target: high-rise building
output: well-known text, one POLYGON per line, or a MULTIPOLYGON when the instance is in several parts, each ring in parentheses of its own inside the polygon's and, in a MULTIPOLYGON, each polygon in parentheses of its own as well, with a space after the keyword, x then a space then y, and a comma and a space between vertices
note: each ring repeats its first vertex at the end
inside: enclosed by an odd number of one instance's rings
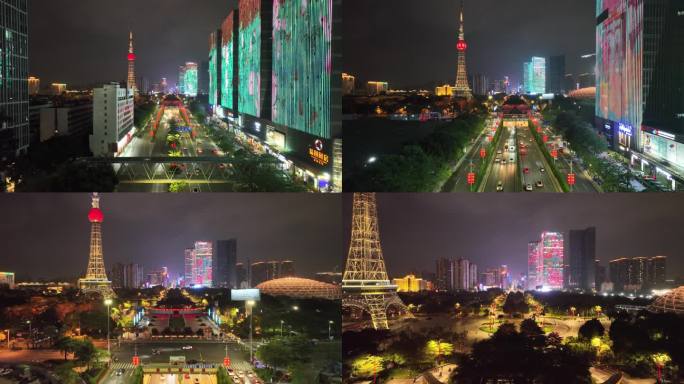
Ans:
POLYGON ((540 254, 543 266, 542 276, 542 285, 544 289, 558 290, 563 288, 563 283, 564 249, 563 234, 558 232, 542 232, 540 242, 540 254))
POLYGON ((607 281, 608 276, 607 275, 607 271, 606 266, 602 265, 600 265, 599 259, 595 260, 595 268, 596 272, 595 279, 595 289, 596 291, 600 291, 602 284, 607 281))
POLYGON ((133 35, 132 31, 129 31, 129 45, 127 57, 128 64, 127 85, 128 89, 132 90, 133 94, 137 94, 138 90, 137 85, 135 71, 135 64, 136 56, 134 52, 133 39, 133 35))
POLYGON ((28 80, 29 91, 29 95, 34 96, 38 94, 40 90, 40 79, 35 77, 30 76, 28 80))
POLYGON ((197 94, 204 95, 208 95, 209 91, 209 60, 204 60, 199 62, 197 77, 197 94))
POLYGON ((99 206, 100 198, 98 193, 93 193, 91 199, 91 208, 88 215, 88 219, 91 224, 90 241, 90 248, 87 268, 85 276, 77 281, 80 290, 86 293, 98 293, 105 297, 110 297, 114 295, 111 286, 111 282, 107 277, 103 258, 102 239, 102 233, 101 228, 104 216, 99 206))
POLYGON ((546 93, 563 94, 569 91, 564 88, 565 66, 565 55, 559 55, 549 57, 546 78, 546 93))
POLYGON ((28 64, 28 18, 27 1, 7 0, 0 0, 0 140, 0 161, 6 158, 12 158, 27 152, 30 142, 29 117, 28 64))
POLYGON ((193 283, 193 276, 194 254, 194 248, 186 248, 184 252, 184 272, 183 276, 184 286, 191 286, 193 283))
POLYGON ((210 241, 197 241, 194 243, 193 256, 192 278, 193 277, 192 285, 196 285, 208 287, 213 287, 213 271, 212 267, 213 251, 213 243, 210 241))
POLYGON ((528 243, 528 261, 527 284, 527 289, 534 290, 541 286, 540 281, 542 275, 543 267, 541 262, 540 251, 540 241, 532 241, 528 243))
POLYGON ((244 263, 239 262, 235 264, 236 276, 236 286, 239 288, 247 288, 251 286, 250 283, 248 273, 248 267, 246 267, 244 263))
POLYGON ((351 95, 354 93, 355 87, 355 77, 346 73, 342 73, 342 94, 345 95, 351 95))
POLYGON ((456 279, 456 283, 454 288, 457 290, 469 290, 471 285, 470 284, 470 262, 466 259, 460 258, 455 261, 456 279))
POLYGON ((476 288, 478 284, 478 276, 477 265, 473 263, 470 263, 469 268, 469 285, 468 289, 470 290, 476 288))
POLYGON ((470 76, 470 83, 472 87, 472 94, 480 96, 486 95, 489 87, 488 81, 487 77, 483 74, 474 74, 470 76))
POLYGON ((160 92, 165 94, 168 93, 168 85, 167 80, 166 78, 162 78, 160 84, 160 92))
POLYGON ((222 33, 221 28, 212 32, 209 37, 209 49, 208 72, 208 99, 209 105, 215 107, 221 104, 223 85, 223 72, 222 39, 222 33))
POLYGON ((455 97, 460 97, 469 99, 473 96, 468 81, 466 63, 466 56, 467 44, 465 40, 464 27, 463 5, 463 1, 461 2, 459 32, 458 39, 456 46, 457 50, 457 69, 455 87, 452 96, 455 97))
POLYGON ((493 79, 495 80, 491 80, 489 84, 488 91, 494 93, 507 93, 507 80, 505 79, 493 79))
POLYGON ((452 260, 445 258, 441 258, 436 261, 436 273, 435 288, 440 291, 447 291, 452 289, 451 280, 452 282, 452 260))
POLYGON ((110 157, 121 152, 132 139, 135 132, 134 123, 134 96, 132 90, 127 88, 121 88, 118 83, 104 84, 103 87, 94 89, 93 94, 93 131, 90 137, 90 149, 94 156, 110 157))
POLYGON ((379 81, 368 81, 366 87, 368 96, 375 96, 387 93, 389 89, 388 84, 387 82, 379 81))
POLYGON ((147 278, 146 285, 149 287, 159 286, 166 287, 169 285, 169 276, 167 267, 162 267, 161 269, 152 271, 147 274, 147 278))
POLYGON ((236 275, 237 251, 237 239, 230 239, 228 240, 219 240, 215 242, 216 245, 214 254, 213 267, 213 287, 230 288, 239 288, 236 275))
POLYGON ((546 59, 541 57, 532 57, 530 62, 524 62, 524 92, 528 94, 541 94, 545 93, 546 79, 546 59))
POLYGON ((40 142, 46 141, 55 136, 78 135, 86 135, 91 133, 93 129, 93 105, 89 100, 84 102, 69 104, 64 104, 60 106, 54 107, 47 106, 40 109, 39 128, 39 138, 40 142))
POLYGON ((149 94, 152 89, 150 87, 150 81, 148 77, 142 76, 138 78, 137 91, 141 94, 145 95, 149 94))
POLYGON ((684 13, 684 2, 676 0, 597 0, 596 55, 596 129, 603 133, 614 149, 631 150, 629 154, 638 157, 648 156, 647 163, 661 162, 660 167, 664 172, 684 168, 684 117, 684 98, 681 93, 684 88, 684 74, 681 70, 684 60, 684 23, 681 18, 684 13))
POLYGON ((127 264, 115 263, 112 268, 110 274, 112 282, 112 287, 116 289, 120 288, 135 289, 140 288, 144 282, 144 276, 143 267, 141 264, 131 263, 127 264))
POLYGON ((601 288, 596 286, 596 231, 595 226, 581 230, 570 230, 568 238, 568 249, 569 267, 567 284, 567 288, 581 290, 587 292, 601 288))
POLYGON ((571 92, 570 91, 578 89, 578 86, 576 82, 573 74, 566 74, 564 77, 564 88, 567 93, 571 92))
POLYGON ((609 269, 610 279, 613 284, 614 290, 618 292, 640 292, 655 288, 660 288, 665 284, 666 268, 666 256, 658 256, 654 257, 646 257, 624 258, 617 259, 609 261, 609 269))
POLYGON ((197 63, 192 62, 188 62, 184 65, 179 67, 178 94, 193 97, 197 96, 198 90, 198 67, 197 63))

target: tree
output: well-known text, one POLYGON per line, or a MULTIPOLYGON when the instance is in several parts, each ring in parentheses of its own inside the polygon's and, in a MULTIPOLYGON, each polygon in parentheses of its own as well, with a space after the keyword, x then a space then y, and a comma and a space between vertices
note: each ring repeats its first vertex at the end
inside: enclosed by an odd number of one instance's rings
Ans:
POLYGON ((64 355, 64 360, 67 360, 67 354, 74 352, 78 345, 76 340, 69 337, 62 337, 56 341, 54 346, 58 351, 63 351, 64 355))
POLYGON ((69 362, 70 363, 64 363, 57 366, 54 371, 57 377, 59 377, 61 383, 66 384, 76 384, 82 382, 79 376, 73 369, 73 363, 69 362))
POLYGON ((220 365, 217 371, 217 384, 233 384, 233 381, 228 374, 226 368, 220 365))
POLYGON ((352 362, 351 367, 351 373, 353 377, 371 377, 378 374, 384 370, 384 362, 382 357, 378 356, 370 355, 366 354, 358 357, 352 362))
POLYGON ((58 168, 56 173, 51 180, 51 190, 65 192, 113 192, 118 184, 118 179, 111 164, 104 162, 93 162, 85 160, 69 161, 58 168))
POLYGON ((579 329, 578 333, 578 337, 585 340, 590 340, 596 337, 600 337, 604 335, 605 330, 603 326, 599 320, 595 319, 591 319, 584 323, 579 329))
POLYGON ((92 360, 96 354, 96 350, 94 346, 90 340, 81 340, 83 341, 78 341, 75 347, 74 353, 77 361, 82 362, 80 363, 85 363, 88 369, 90 368, 90 364, 92 360))

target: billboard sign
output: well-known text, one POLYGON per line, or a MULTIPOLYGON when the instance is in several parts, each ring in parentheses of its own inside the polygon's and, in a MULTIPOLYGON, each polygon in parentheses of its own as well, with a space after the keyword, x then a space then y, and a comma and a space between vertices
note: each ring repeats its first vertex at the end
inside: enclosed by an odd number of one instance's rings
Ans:
POLYGON ((259 289, 231 289, 231 300, 234 301, 250 301, 248 300, 259 301, 260 299, 260 293, 259 289))

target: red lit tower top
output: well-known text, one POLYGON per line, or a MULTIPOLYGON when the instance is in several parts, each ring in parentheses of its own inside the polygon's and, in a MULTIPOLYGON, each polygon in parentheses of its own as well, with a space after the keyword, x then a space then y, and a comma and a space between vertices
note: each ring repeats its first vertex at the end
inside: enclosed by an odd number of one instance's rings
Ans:
POLYGON ((459 34, 457 45, 457 50, 461 52, 465 52, 467 48, 467 44, 464 37, 464 28, 463 7, 463 0, 461 3, 460 17, 460 21, 459 34))
POLYGON ((88 218, 91 223, 103 223, 103 214, 99 207, 99 196, 96 191, 92 196, 91 209, 88 214, 88 218))

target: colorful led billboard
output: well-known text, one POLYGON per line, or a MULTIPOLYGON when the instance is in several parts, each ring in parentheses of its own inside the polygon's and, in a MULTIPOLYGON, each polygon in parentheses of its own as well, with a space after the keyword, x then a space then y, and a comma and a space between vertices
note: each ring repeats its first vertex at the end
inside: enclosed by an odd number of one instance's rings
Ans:
POLYGON ((193 97, 197 95, 197 91, 198 81, 197 77, 198 73, 198 67, 196 63, 186 63, 185 69, 183 73, 183 94, 187 96, 191 96, 193 97))
POLYGON ((320 137, 331 138, 331 123, 331 78, 332 2, 328 0, 282 0, 273 2, 273 64, 272 87, 272 121, 320 137))
POLYGON ((597 11, 598 22, 596 36, 597 55, 596 59, 597 69, 597 92, 596 115, 610 121, 627 123, 632 126, 637 127, 641 126, 643 88, 642 81, 643 68, 642 64, 643 16, 643 0, 597 0, 597 11))
POLYGON ((238 87, 238 109, 240 113, 251 115, 256 117, 260 117, 261 109, 261 78, 260 74, 261 52, 261 0, 239 0, 239 64, 238 87))
POLYGON ((211 32, 209 39, 209 104, 213 106, 218 104, 218 75, 217 71, 218 65, 218 47, 216 46, 217 40, 217 32, 211 32))
POLYGON ((234 82, 234 51, 235 37, 233 33, 234 27, 233 19, 235 11, 231 11, 222 24, 221 57, 222 57, 221 78, 221 95, 220 106, 233 110, 234 108, 233 92, 234 82))
POLYGON ((541 262, 543 266, 542 279, 542 285, 547 289, 563 289, 564 278, 563 273, 564 251, 563 234, 556 232, 543 232, 541 236, 540 250, 541 262))

